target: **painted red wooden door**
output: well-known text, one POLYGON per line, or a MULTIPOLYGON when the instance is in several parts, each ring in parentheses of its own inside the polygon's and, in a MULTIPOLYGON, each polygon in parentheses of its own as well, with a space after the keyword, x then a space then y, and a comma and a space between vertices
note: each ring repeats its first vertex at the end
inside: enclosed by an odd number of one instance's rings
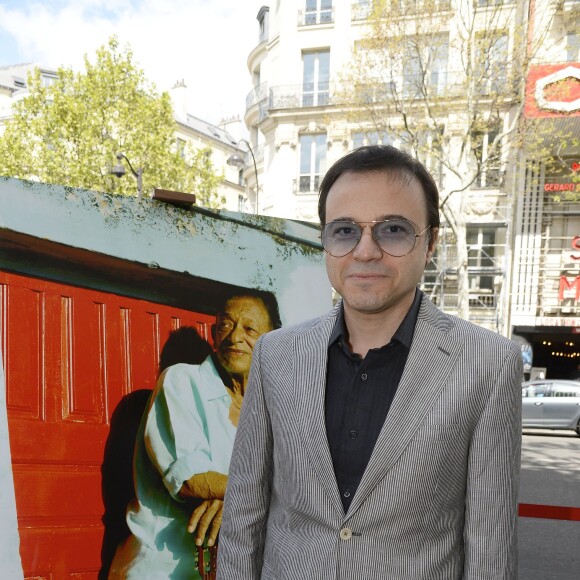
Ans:
POLYGON ((111 414, 122 397, 135 390, 153 387, 156 381, 160 351, 170 331, 184 325, 196 326, 203 337, 208 339, 213 317, 149 302, 0 271, 0 337, 5 367, 9 428, 23 566, 26 578, 96 578, 99 569, 102 534, 101 467, 111 414))

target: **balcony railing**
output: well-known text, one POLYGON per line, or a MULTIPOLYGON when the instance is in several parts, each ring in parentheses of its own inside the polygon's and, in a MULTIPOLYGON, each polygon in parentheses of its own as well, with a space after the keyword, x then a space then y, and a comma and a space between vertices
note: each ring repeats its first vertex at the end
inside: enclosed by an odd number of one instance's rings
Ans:
POLYGON ((502 188, 505 184, 505 171, 503 171, 497 167, 485 167, 482 171, 478 176, 476 180, 476 186, 483 188, 502 188))
POLYGON ((371 14, 372 10, 372 0, 361 0, 361 1, 353 3, 351 7, 351 21, 359 21, 368 19, 371 14))
POLYGON ((334 23, 334 7, 315 11, 308 11, 300 10, 298 13, 298 26, 305 26, 334 23))
POLYGON ((428 0, 426 3, 426 0, 398 0, 400 15, 408 15, 422 13, 426 11, 430 13, 440 11, 446 11, 451 9, 451 0, 428 0))
POLYGON ((497 7, 505 5, 510 5, 515 3, 515 0, 477 0, 476 6, 481 7, 497 7))
MULTIPOLYGON (((466 87, 458 74, 443 71, 435 75, 431 75, 424 79, 421 75, 407 75, 380 83, 359 84, 356 88, 357 92, 356 99, 358 103, 371 105, 403 100, 412 100, 419 101, 425 99, 463 98, 466 94, 466 87)), ((338 83, 328 82, 321 82, 296 85, 284 85, 271 87, 269 91, 265 84, 260 85, 248 94, 246 101, 246 110, 260 103, 260 120, 266 117, 269 111, 283 109, 296 109, 310 107, 330 106, 344 104, 343 89, 338 83)), ((510 98, 507 92, 502 98, 510 98)))
MULTIPOLYGON (((441 11, 447 11, 451 9, 451 0, 429 0, 427 6, 425 0, 398 0, 397 5, 394 9, 394 14, 399 17, 422 13, 426 10, 430 13, 441 11)), ((351 11, 351 21, 367 20, 372 14, 373 4, 372 0, 361 0, 352 4, 351 11)), ((508 2, 512 2, 516 0, 505 0, 508 2)), ((479 0, 480 2, 486 0, 479 0)))
POLYGON ((309 83, 302 85, 290 85, 271 87, 268 102, 268 109, 278 109, 312 107, 332 105, 337 103, 337 98, 334 93, 334 87, 332 83, 319 83, 315 85, 309 83))
POLYGON ((293 192, 298 195, 317 194, 321 179, 323 175, 317 174, 307 174, 301 175, 298 178, 293 180, 293 192))
POLYGON ((268 87, 267 83, 262 83, 254 88, 246 97, 246 110, 250 109, 253 106, 258 102, 266 100, 268 96, 268 87))

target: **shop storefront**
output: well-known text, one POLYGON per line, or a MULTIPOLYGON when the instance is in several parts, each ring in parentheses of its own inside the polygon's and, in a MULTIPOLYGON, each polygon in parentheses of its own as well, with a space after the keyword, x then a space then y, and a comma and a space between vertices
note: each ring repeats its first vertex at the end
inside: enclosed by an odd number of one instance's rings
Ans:
POLYGON ((580 134, 580 63, 567 63, 560 65, 537 66, 532 68, 529 78, 525 113, 528 118, 540 120, 552 147, 553 163, 546 163, 544 159, 528 159, 516 210, 516 217, 511 314, 512 336, 521 343, 527 377, 564 378, 579 378, 580 352, 580 151, 577 138, 580 134))

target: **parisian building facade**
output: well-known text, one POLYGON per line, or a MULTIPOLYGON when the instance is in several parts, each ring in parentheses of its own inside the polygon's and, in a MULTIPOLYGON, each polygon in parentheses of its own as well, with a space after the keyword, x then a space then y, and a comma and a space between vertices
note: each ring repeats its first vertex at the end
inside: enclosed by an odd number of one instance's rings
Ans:
MULTIPOLYGON (((465 225, 469 294, 469 319, 520 341, 526 354, 536 353, 526 368, 527 374, 569 377, 580 358, 580 336, 574 341, 579 319, 580 277, 580 205, 574 196, 561 194, 580 187, 580 159, 576 142, 580 134, 579 74, 580 8, 579 0, 476 0, 400 0, 396 5, 408 5, 407 16, 420 19, 422 4, 442 14, 434 23, 445 42, 427 73, 429 81, 436 84, 442 105, 439 121, 451 143, 461 133, 463 101, 452 91, 454 74, 464 55, 458 52, 459 18, 468 11, 478 11, 473 19, 476 36, 491 26, 502 32, 485 65, 490 71, 488 91, 502 81, 508 67, 525 69, 527 77, 522 80, 522 95, 509 95, 497 105, 498 129, 488 127, 473 155, 484 159, 495 138, 523 114, 536 121, 544 117, 547 125, 534 125, 551 136, 551 153, 561 161, 559 169, 549 168, 538 155, 514 138, 500 138, 499 152, 455 199, 465 225), (561 104, 552 94, 554 85, 565 85, 569 88, 561 104), (516 63, 517 53, 528 59, 526 66, 516 63)), ((353 51, 369 33, 369 19, 373 18, 373 1, 279 0, 262 7, 257 15, 259 40, 247 59, 254 89, 247 95, 245 119, 257 171, 248 155, 243 171, 249 202, 261 214, 317 222, 317 189, 326 169, 349 150, 366 143, 388 143, 406 149, 405 140, 358 117, 355 122, 345 110, 341 82, 352 60, 353 51)), ((457 314, 458 270, 457 239, 443 220, 441 242, 433 267, 425 275, 423 288, 442 309, 457 314)), ((423 159, 437 177, 443 197, 456 186, 456 174, 470 174, 469 159, 463 167, 450 168, 423 159)), ((417 67, 403 62, 399 77, 388 80, 403 96, 417 67)))

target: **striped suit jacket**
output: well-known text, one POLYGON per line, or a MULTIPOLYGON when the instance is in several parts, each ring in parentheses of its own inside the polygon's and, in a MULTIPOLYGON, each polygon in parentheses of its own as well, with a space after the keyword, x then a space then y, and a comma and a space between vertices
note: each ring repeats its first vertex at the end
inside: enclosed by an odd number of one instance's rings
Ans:
POLYGON ((521 394, 522 366, 520 349, 514 342, 462 320, 442 313, 423 295, 411 349, 396 395, 354 498, 346 515, 341 503, 326 435, 324 407, 328 340, 337 317, 339 305, 324 317, 264 335, 255 346, 251 374, 235 441, 225 501, 218 562, 218 577, 222 580, 295 580, 299 578, 327 580, 384 579, 400 580, 509 579, 517 578, 517 502, 521 438, 521 394))

